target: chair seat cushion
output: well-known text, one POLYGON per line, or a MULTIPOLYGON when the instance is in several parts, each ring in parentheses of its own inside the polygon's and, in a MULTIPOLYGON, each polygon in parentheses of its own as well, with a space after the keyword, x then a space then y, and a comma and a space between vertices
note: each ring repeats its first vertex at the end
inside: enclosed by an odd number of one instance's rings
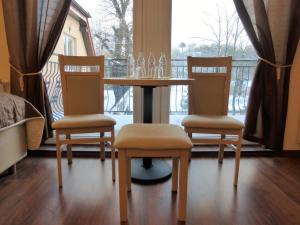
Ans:
POLYGON ((141 149, 160 150, 165 149, 189 149, 192 147, 192 143, 188 136, 185 132, 180 126, 167 124, 129 124, 122 127, 114 142, 114 146, 119 149, 141 149))
POLYGON ((199 128, 220 129, 242 129, 244 126, 244 124, 238 120, 228 116, 224 116, 206 115, 188 115, 183 119, 182 124, 184 127, 191 128, 199 128))
POLYGON ((88 114, 84 115, 71 115, 65 116, 51 124, 54 129, 59 129, 78 128, 94 128, 101 127, 114 126, 117 122, 112 118, 103 114, 88 114))

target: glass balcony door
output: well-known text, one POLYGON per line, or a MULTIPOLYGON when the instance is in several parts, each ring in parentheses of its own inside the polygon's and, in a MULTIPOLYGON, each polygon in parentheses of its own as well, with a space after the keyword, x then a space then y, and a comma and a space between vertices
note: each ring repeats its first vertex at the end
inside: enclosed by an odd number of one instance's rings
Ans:
MULTIPOLYGON (((178 0, 172 0, 172 59, 171 63, 172 75, 175 77, 187 77, 187 64, 186 60, 187 56, 225 56, 229 55, 233 56, 233 65, 231 79, 231 85, 228 108, 228 114, 244 122, 245 115, 251 83, 256 65, 257 57, 239 18, 236 12, 233 2, 230 0, 213 0, 209 1, 201 0, 188 0, 184 1, 178 0)), ((188 112, 188 88, 185 86, 175 86, 171 88, 170 99, 170 123, 181 124, 181 121, 188 112)))
MULTIPOLYGON (((150 52, 154 53, 157 60, 162 50, 166 54, 169 61, 169 70, 173 77, 187 77, 186 57, 189 55, 194 56, 202 56, 233 55, 233 63, 231 87, 229 102, 229 113, 240 120, 244 119, 252 78, 256 64, 256 55, 237 15, 232 0, 214 0, 210 1, 200 0, 170 0, 166 1, 152 0, 126 1, 128 5, 123 6, 123 12, 117 12, 112 0, 99 1, 95 0, 87 1, 77 0, 91 15, 89 21, 96 55, 105 55, 105 76, 110 77, 126 76, 127 72, 127 56, 131 54, 137 56, 138 52, 143 52, 146 60, 150 52)), ((117 120, 117 130, 126 123, 141 122, 142 106, 142 91, 131 87, 105 85, 105 113, 109 114, 117 120)), ((155 92, 154 117, 156 122, 167 122, 180 124, 183 117, 187 114, 188 90, 187 86, 173 86, 168 90, 155 92)), ((63 111, 60 79, 57 54, 53 54, 43 72, 55 120, 63 116, 63 111)), ((76 53, 84 56, 83 48, 80 37, 76 37, 74 49, 77 49, 76 53)), ((74 18, 71 18, 72 23, 66 22, 67 26, 64 30, 64 35, 70 31, 75 31, 74 18)))

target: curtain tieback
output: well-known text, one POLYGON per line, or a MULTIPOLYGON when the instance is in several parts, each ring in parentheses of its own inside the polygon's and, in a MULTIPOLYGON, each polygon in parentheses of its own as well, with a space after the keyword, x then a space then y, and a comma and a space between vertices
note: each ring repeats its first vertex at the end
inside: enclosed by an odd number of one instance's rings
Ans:
POLYGON ((23 92, 24 88, 24 82, 23 77, 26 76, 32 76, 37 75, 43 72, 41 71, 43 70, 37 71, 39 72, 26 73, 22 73, 19 69, 14 66, 15 65, 10 64, 10 66, 19 76, 19 83, 21 91, 23 92))
POLYGON ((288 65, 276 64, 273 63, 266 59, 259 57, 257 58, 267 64, 276 68, 276 76, 278 81, 280 79, 281 71, 282 68, 287 68, 292 67, 292 64, 288 65))

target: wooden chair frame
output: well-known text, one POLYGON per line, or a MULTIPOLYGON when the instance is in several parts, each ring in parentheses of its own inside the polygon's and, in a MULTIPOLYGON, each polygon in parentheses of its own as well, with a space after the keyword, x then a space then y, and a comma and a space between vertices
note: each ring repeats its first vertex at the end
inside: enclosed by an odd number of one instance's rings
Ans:
MULTIPOLYGON (((237 186, 238 182, 239 169, 240 163, 241 147, 242 143, 243 129, 222 129, 200 128, 194 128, 184 127, 185 130, 193 143, 194 144, 218 144, 219 148, 218 159, 219 163, 223 163, 224 153, 224 149, 225 145, 232 147, 235 152, 235 164, 234 181, 234 185, 237 186), (222 137, 218 139, 206 138, 193 138, 193 133, 218 134, 222 137), (226 139, 226 135, 231 135, 230 139, 226 139), (232 134, 236 138, 232 140, 232 134)), ((231 57, 210 57, 206 58, 198 57, 188 57, 188 74, 190 78, 197 80, 199 73, 193 71, 193 67, 226 67, 226 72, 214 74, 215 73, 201 73, 201 76, 225 76, 224 95, 224 103, 222 115, 227 115, 228 111, 228 102, 229 96, 231 75, 232 59, 231 57)), ((194 110, 190 100, 189 103, 189 114, 198 114, 194 110)), ((189 100, 195 97, 191 86, 189 86, 189 100)))
MULTIPOLYGON (((112 180, 115 181, 115 156, 114 139, 115 135, 114 126, 98 126, 100 127, 84 128, 72 128, 56 129, 56 151, 57 161, 58 175, 59 187, 62 187, 62 176, 61 157, 62 147, 66 146, 67 152, 68 164, 72 164, 72 144, 100 143, 100 156, 101 160, 105 160, 105 142, 111 142, 112 175, 112 180), (71 138, 71 134, 82 134, 85 133, 99 133, 99 138, 93 138, 89 137, 85 138, 71 138), (105 132, 110 133, 110 136, 106 137, 104 136, 105 132), (61 139, 62 134, 65 138, 61 139)), ((67 56, 59 55, 60 69, 62 86, 63 100, 64 110, 65 115, 72 115, 72 111, 66 96, 67 88, 67 83, 66 76, 81 76, 85 74, 96 77, 99 82, 99 93, 98 98, 99 100, 97 109, 94 113, 104 114, 104 108, 103 104, 104 98, 104 84, 103 80, 104 74, 104 56, 83 57, 77 56, 67 56), (77 72, 65 72, 65 66, 99 66, 99 71, 77 72)))

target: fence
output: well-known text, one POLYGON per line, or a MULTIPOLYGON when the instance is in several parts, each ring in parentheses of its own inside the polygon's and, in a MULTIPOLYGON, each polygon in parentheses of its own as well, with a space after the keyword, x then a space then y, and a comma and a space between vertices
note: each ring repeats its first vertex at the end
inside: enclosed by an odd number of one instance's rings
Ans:
MULTIPOLYGON (((236 114, 243 115, 246 109, 248 100, 249 92, 256 64, 256 60, 234 60, 232 70, 231 87, 229 101, 229 113, 236 115, 236 114)), ((114 114, 132 114, 133 110, 133 87, 105 85, 105 111, 114 114)), ((63 110, 61 86, 58 62, 53 61, 49 61, 43 69, 43 75, 45 80, 54 117, 55 120, 63 116, 63 110)), ((170 91, 170 114, 174 115, 187 114, 188 89, 187 86, 172 86, 170 91)), ((127 69, 126 60, 122 59, 106 59, 105 64, 106 71, 105 72, 105 76, 110 77, 116 76, 118 77, 126 75, 127 69)), ((182 78, 187 77, 187 65, 185 59, 171 59, 171 69, 173 77, 182 78)))

